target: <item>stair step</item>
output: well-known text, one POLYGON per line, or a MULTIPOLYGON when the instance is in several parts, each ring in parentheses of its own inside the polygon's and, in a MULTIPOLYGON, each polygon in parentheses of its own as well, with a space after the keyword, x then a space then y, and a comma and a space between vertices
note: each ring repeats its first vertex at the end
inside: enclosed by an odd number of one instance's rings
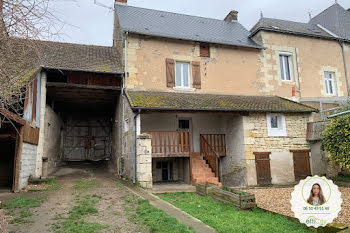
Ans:
POLYGON ((211 169, 207 167, 208 168, 192 168, 192 174, 207 173, 213 173, 211 169))
POLYGON ((195 179, 200 178, 209 178, 207 179, 211 178, 215 178, 215 174, 213 173, 200 173, 198 174, 194 174, 191 176, 195 179))

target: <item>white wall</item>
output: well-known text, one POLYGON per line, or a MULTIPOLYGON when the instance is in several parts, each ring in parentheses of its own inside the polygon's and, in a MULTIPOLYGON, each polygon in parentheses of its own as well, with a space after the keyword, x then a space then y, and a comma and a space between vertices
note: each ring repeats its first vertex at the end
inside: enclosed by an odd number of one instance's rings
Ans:
POLYGON ((36 162, 37 150, 37 146, 35 145, 30 144, 26 143, 23 143, 22 150, 22 157, 20 163, 19 182, 19 189, 21 189, 25 187, 28 183, 28 179, 31 175, 34 176, 35 174, 36 162))

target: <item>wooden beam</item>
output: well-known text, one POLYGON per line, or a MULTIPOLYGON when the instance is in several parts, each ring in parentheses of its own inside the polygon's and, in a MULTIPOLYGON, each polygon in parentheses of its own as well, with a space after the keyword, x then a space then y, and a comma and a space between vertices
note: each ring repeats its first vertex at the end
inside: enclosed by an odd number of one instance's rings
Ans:
POLYGON ((101 90, 110 90, 119 91, 122 89, 119 87, 105 86, 87 85, 79 84, 63 83, 51 82, 47 82, 47 87, 51 87, 68 88, 80 88, 84 89, 101 90))
POLYGON ((20 167, 22 155, 23 139, 24 127, 20 127, 19 132, 21 133, 17 134, 16 143, 15 153, 14 164, 13 183, 13 187, 12 187, 14 192, 19 192, 19 185, 20 167))
POLYGON ((6 109, 1 109, 0 111, 0 115, 1 114, 7 118, 14 121, 19 124, 21 125, 25 125, 26 123, 26 121, 21 117, 11 112, 6 109))

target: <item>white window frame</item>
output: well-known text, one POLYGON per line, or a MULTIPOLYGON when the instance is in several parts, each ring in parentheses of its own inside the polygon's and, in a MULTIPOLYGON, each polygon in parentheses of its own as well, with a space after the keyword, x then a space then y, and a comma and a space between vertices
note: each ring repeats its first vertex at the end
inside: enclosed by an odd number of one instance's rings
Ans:
POLYGON ((325 71, 324 74, 325 81, 326 93, 328 95, 332 95, 332 96, 336 95, 335 78, 335 73, 333 72, 325 71), (332 92, 333 90, 332 94, 329 90, 330 90, 330 84, 332 87, 332 92), (329 78, 329 75, 333 76, 331 77, 333 78, 329 78))
POLYGON ((180 61, 176 61, 175 64, 175 86, 178 88, 191 88, 191 77, 190 68, 191 64, 190 62, 180 61), (183 71, 184 68, 183 64, 188 64, 188 86, 184 86, 184 82, 183 71), (177 76, 177 64, 181 64, 181 86, 177 86, 177 82, 176 81, 178 77, 177 76))
POLYGON ((293 54, 288 52, 280 52, 278 57, 280 65, 281 79, 283 81, 288 82, 292 82, 293 80, 293 54), (285 61, 286 60, 282 59, 283 64, 281 64, 281 60, 280 58, 281 56, 289 58, 288 59, 288 67, 290 76, 290 80, 286 79, 287 75, 287 73, 285 69, 282 70, 281 67, 285 68, 285 61), (283 77, 282 75, 283 72, 283 77), (284 80, 283 78, 284 76, 284 80))
POLYGON ((124 120, 124 132, 128 132, 129 130, 129 119, 127 118, 125 119, 124 120))
POLYGON ((287 136, 286 123, 285 116, 282 114, 272 114, 272 113, 266 115, 267 122, 268 136, 278 137, 279 136, 287 136), (272 128, 271 125, 271 118, 277 116, 278 128, 272 128))

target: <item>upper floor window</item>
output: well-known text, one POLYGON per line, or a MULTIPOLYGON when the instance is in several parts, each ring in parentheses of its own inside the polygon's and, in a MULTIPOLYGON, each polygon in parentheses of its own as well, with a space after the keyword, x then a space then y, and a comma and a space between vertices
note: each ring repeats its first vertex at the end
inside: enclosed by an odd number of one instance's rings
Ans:
POLYGON ((335 95, 335 74, 332 72, 325 72, 324 74, 325 78, 326 92, 329 95, 335 95))
POLYGON ((287 136, 286 127, 285 116, 280 114, 268 114, 267 116, 267 120, 268 136, 287 136))
POLYGON ((200 56, 203 57, 210 57, 210 48, 209 43, 205 43, 201 42, 200 45, 200 56))
POLYGON ((281 80, 284 81, 292 81, 293 77, 292 70, 292 54, 290 53, 280 53, 279 57, 280 61, 281 76, 281 80))
POLYGON ((175 70, 176 76, 176 87, 189 88, 190 86, 190 71, 189 67, 190 67, 189 63, 181 62, 176 62, 176 72, 175 70))

